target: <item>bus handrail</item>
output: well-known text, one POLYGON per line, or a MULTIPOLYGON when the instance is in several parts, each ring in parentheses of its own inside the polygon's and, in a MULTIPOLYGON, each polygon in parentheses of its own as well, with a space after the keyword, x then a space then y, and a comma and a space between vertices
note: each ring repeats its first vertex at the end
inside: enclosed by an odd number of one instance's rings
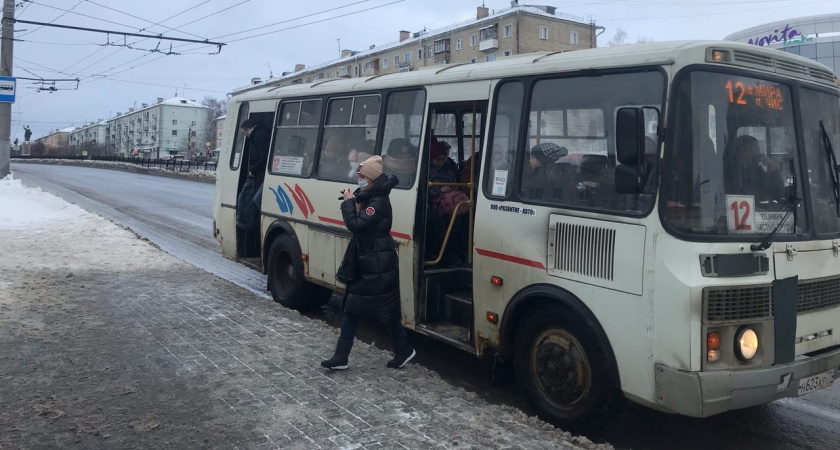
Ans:
POLYGON ((435 186, 468 187, 469 199, 458 203, 453 211, 448 228, 436 259, 432 261, 424 261, 425 265, 434 265, 440 263, 451 233, 460 205, 467 204, 470 206, 467 239, 467 263, 472 264, 473 233, 474 219, 475 187, 475 166, 476 144, 475 140, 476 132, 476 119, 477 111, 475 102, 473 102, 473 111, 471 141, 470 168, 470 181, 466 183, 428 182, 428 187, 435 186))
POLYGON ((442 244, 438 255, 436 259, 431 261, 424 261, 425 265, 434 265, 440 263, 443 257, 444 252, 452 231, 458 211, 461 206, 466 204, 470 205, 470 209, 472 210, 473 206, 472 200, 465 200, 456 204, 455 208, 451 216, 447 230, 442 244))

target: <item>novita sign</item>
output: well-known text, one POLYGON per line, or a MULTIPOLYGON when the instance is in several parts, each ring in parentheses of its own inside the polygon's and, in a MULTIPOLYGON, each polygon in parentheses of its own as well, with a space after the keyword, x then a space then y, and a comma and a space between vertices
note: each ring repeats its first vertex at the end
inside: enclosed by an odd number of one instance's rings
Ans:
POLYGON ((767 46, 776 43, 781 43, 784 45, 800 44, 804 42, 813 41, 813 37, 803 35, 788 24, 781 30, 775 28, 774 32, 765 36, 760 36, 753 39, 749 39, 748 44, 763 46, 767 46))

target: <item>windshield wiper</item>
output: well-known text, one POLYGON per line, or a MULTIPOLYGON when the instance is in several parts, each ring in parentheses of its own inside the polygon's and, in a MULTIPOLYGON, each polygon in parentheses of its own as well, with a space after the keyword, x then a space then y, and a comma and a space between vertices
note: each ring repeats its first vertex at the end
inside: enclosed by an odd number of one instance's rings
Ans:
POLYGON ((840 167, 837 163, 836 155, 835 155, 830 138, 825 128, 823 121, 819 122, 822 144, 828 160, 829 170, 831 177, 833 193, 835 198, 835 204, 837 217, 840 217, 840 167))
MULTIPOLYGON (((791 214, 795 212, 798 207, 801 200, 798 195, 797 179, 795 165, 792 158, 789 162, 789 169, 791 174, 793 191, 789 196, 787 201, 783 207, 783 210, 787 210, 787 212, 782 219, 770 233, 758 244, 752 244, 749 248, 753 251, 763 251, 770 247, 775 237, 787 221, 791 214)), ((794 232, 796 228, 796 215, 794 215, 794 232)))

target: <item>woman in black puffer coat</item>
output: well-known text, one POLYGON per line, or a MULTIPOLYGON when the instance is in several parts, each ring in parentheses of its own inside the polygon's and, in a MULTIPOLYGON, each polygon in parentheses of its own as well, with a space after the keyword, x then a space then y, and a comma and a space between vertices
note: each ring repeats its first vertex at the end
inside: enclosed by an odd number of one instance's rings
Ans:
POLYGON ((330 369, 339 370, 348 368, 348 357, 353 344, 360 315, 373 316, 385 325, 391 335, 395 356, 386 366, 393 368, 401 368, 417 354, 407 341, 405 331, 401 323, 398 257, 393 239, 390 235, 393 217, 389 194, 398 181, 395 176, 382 174, 382 157, 374 156, 360 164, 357 173, 359 177, 359 189, 354 197, 349 188, 344 191, 341 209, 346 228, 352 232, 356 247, 355 270, 352 281, 347 284, 342 304, 343 317, 340 334, 335 353, 331 359, 322 361, 321 365, 330 369))

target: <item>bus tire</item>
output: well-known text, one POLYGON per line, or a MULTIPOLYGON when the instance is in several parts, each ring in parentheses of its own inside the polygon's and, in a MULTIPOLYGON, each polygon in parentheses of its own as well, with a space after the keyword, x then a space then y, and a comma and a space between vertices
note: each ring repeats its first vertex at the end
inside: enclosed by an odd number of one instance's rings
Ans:
POLYGON ((275 301, 288 308, 302 311, 320 308, 329 301, 331 293, 328 289, 313 285, 306 281, 300 247, 294 238, 287 234, 283 234, 274 239, 269 252, 267 266, 268 287, 275 301))
POLYGON ((516 333, 514 341, 514 370, 519 384, 542 418, 557 425, 574 430, 583 430, 598 422, 606 412, 609 395, 609 378, 606 359, 592 332, 585 326, 583 321, 564 308, 554 305, 525 317, 516 333))

